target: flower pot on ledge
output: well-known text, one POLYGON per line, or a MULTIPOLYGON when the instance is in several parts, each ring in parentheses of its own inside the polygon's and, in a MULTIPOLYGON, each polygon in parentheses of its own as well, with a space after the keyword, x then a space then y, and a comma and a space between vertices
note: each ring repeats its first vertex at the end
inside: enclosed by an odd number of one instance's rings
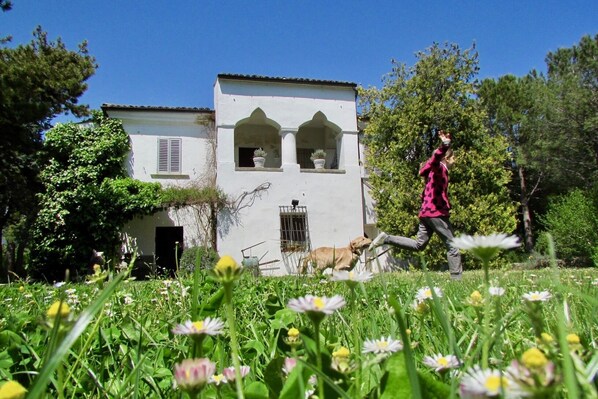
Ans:
POLYGON ((265 157, 254 157, 253 160, 255 168, 264 168, 265 161, 265 157))
POLYGON ((324 166, 326 158, 326 152, 322 149, 317 149, 311 154, 310 158, 314 164, 315 169, 318 170, 324 169, 324 166))
POLYGON ((315 169, 318 170, 324 169, 325 163, 325 159, 314 159, 313 161, 315 169))

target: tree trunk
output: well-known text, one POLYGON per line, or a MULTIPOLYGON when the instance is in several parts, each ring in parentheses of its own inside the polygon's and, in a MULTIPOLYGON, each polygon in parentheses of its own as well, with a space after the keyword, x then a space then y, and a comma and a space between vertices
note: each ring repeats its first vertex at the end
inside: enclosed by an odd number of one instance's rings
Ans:
POLYGON ((534 246, 533 239, 533 232, 531 220, 531 212, 529 206, 529 195, 527 192, 525 173, 523 167, 518 167, 518 171, 520 182, 520 198, 524 231, 524 240, 525 248, 527 252, 531 252, 534 246))

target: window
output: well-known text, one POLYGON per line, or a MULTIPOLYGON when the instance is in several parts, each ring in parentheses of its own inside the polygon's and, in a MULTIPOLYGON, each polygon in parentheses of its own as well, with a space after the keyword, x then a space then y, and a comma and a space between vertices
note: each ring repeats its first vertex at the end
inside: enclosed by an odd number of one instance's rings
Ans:
POLYGON ((239 147, 238 150, 238 166, 241 167, 254 167, 253 158, 254 151, 258 148, 256 147, 239 147))
POLYGON ((160 138, 158 141, 158 173, 181 173, 181 152, 182 142, 180 138, 160 138))
POLYGON ((281 252, 303 252, 309 250, 309 234, 307 212, 307 208, 304 206, 280 206, 281 242, 281 252))
POLYGON ((314 169, 314 165, 310 158, 312 153, 315 149, 298 148, 297 151, 297 161, 299 164, 301 169, 314 169))

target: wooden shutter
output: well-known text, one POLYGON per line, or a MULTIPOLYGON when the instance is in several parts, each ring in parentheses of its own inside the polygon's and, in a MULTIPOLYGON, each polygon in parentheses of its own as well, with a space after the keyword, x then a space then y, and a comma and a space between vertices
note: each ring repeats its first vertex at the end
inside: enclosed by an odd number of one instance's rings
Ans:
POLYGON ((158 139, 158 172, 168 173, 169 169, 169 164, 168 160, 169 150, 169 139, 158 139))
POLYGON ((175 173, 181 173, 181 139, 170 139, 170 172, 175 173))
POLYGON ((180 138, 166 139, 162 138, 158 140, 158 173, 181 173, 181 159, 182 141, 180 138))

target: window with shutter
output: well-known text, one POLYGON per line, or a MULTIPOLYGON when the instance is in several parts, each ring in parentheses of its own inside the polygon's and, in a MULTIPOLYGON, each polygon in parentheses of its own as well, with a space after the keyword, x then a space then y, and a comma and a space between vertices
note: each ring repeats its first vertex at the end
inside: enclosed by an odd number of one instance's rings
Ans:
POLYGON ((160 138, 158 141, 158 173, 181 173, 181 152, 182 142, 180 138, 160 138))

